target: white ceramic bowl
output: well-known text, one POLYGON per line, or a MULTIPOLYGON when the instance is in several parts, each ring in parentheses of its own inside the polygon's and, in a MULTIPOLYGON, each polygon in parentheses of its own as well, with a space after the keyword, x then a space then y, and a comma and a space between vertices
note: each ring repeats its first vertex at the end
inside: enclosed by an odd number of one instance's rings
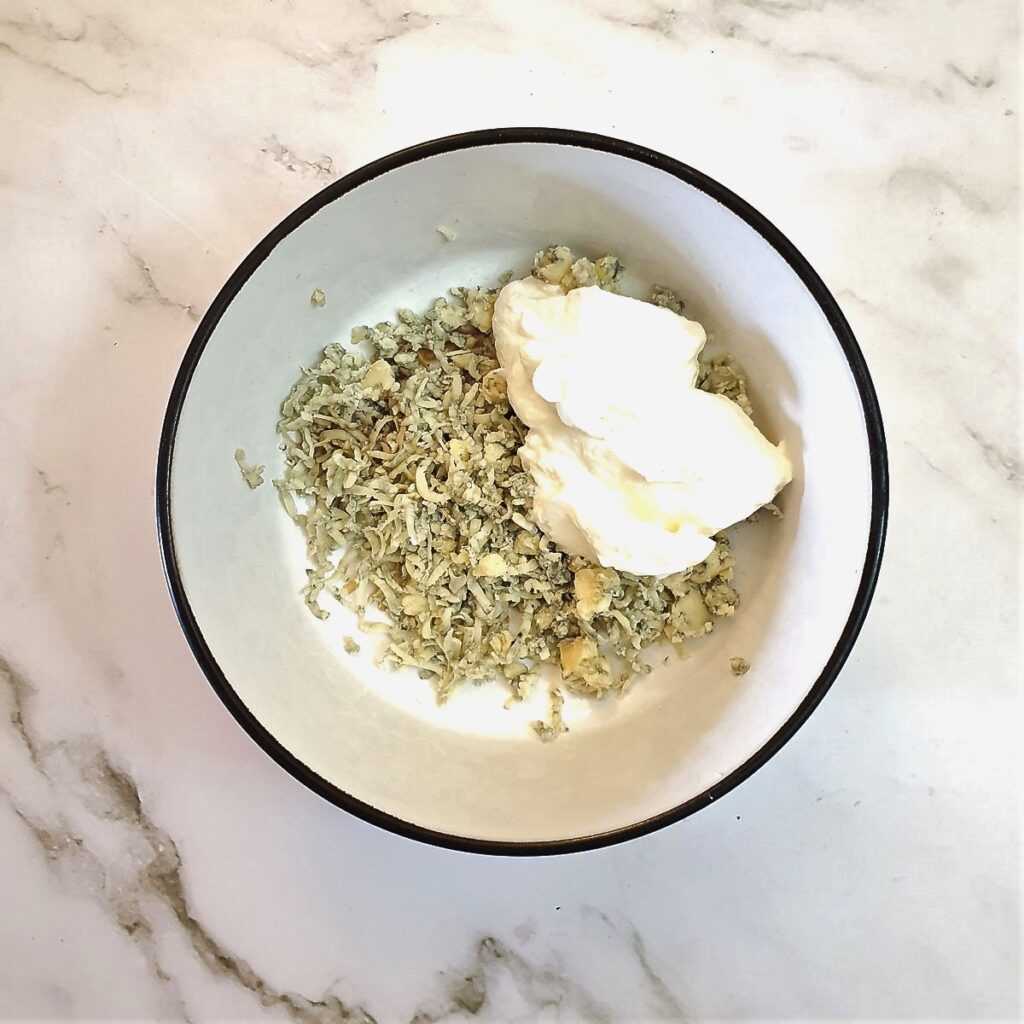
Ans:
POLYGON ((658 153, 606 137, 547 129, 506 129, 441 139, 386 157, 328 186, 276 227, 240 266, 214 301, 187 352, 169 402, 158 467, 158 520, 172 599, 191 647, 217 693, 254 740, 299 780, 338 806, 403 835, 461 849, 505 853, 549 853, 599 846, 643 834, 705 806, 763 765, 801 725, 835 679, 855 640, 871 597, 882 552, 887 501, 884 437, 877 402, 861 353, 834 299, 804 258, 762 215, 708 177, 658 153), (736 530, 740 611, 694 647, 689 661, 660 664, 622 699, 567 702, 569 733, 546 745, 525 724, 545 713, 543 701, 504 711, 501 685, 464 688, 439 709, 428 684, 415 675, 378 670, 369 651, 356 659, 342 653, 341 638, 356 628, 342 608, 320 623, 303 606, 304 546, 268 481, 282 466, 275 427, 280 402, 298 373, 327 343, 347 339, 351 326, 391 318, 399 307, 421 307, 454 284, 494 282, 507 268, 525 273, 534 251, 555 241, 592 255, 615 252, 628 267, 627 289, 665 283, 686 298, 688 314, 708 326, 719 350, 735 353, 748 370, 759 424, 772 440, 785 439, 795 462, 796 478, 783 495, 785 518, 736 530), (232 460, 236 446, 267 467, 268 484, 252 493, 232 460), (751 661, 749 674, 736 679, 728 663, 735 654, 751 661), (328 296, 324 309, 310 304, 315 287, 328 296), (439 225, 457 233, 446 242, 439 225))

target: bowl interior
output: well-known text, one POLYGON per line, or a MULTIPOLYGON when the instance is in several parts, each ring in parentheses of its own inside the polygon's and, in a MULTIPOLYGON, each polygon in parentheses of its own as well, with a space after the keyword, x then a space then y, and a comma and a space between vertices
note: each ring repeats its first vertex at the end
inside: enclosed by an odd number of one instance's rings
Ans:
POLYGON ((198 361, 180 410, 170 475, 170 522, 180 583, 210 654, 245 708, 287 752, 333 787, 396 819, 459 839, 527 843, 575 840, 630 827, 698 797, 751 758, 779 732, 815 684, 845 627, 861 580, 869 536, 872 484, 864 412, 847 359, 817 300, 777 250, 730 209, 687 181, 626 156, 570 145, 508 142, 440 152, 389 170, 328 202, 278 242, 226 306, 198 361), (313 619, 300 598, 306 557, 300 532, 285 515, 269 480, 279 474, 282 458, 275 429, 280 402, 300 370, 328 343, 347 339, 351 326, 392 318, 399 307, 421 308, 452 285, 494 282, 505 269, 525 274, 535 249, 561 241, 588 255, 615 252, 628 267, 627 290, 641 295, 654 281, 674 288, 712 335, 711 351, 735 353, 749 372, 757 422, 771 440, 786 440, 797 474, 781 500, 786 518, 744 525, 734 531, 741 608, 680 660, 667 650, 653 653, 653 673, 637 681, 625 697, 597 703, 569 697, 564 713, 571 731, 553 743, 540 743, 526 723, 547 713, 544 692, 509 710, 500 683, 463 688, 439 709, 427 681, 374 667, 375 638, 359 636, 351 616, 337 605, 324 623, 313 619), (251 492, 232 459, 237 446, 267 468, 267 485, 251 492), (736 654, 751 661, 749 674, 734 678, 728 660, 736 654), (353 658, 342 651, 343 636, 357 636, 364 650, 353 658), (323 309, 309 302, 316 287, 327 294, 323 309))

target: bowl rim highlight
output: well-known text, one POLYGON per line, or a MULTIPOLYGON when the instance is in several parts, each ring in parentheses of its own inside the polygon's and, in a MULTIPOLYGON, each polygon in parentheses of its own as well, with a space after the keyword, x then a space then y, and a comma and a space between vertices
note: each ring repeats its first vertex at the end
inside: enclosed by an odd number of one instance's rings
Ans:
POLYGON ((885 434, 876 392, 860 348, 836 300, 803 255, 768 219, 718 181, 681 162, 642 145, 569 128, 511 127, 471 131, 420 143, 370 162, 326 186, 282 220, 249 253, 219 291, 195 331, 174 380, 162 426, 157 462, 156 493, 157 530, 163 567, 174 610, 193 655, 219 698, 250 737, 285 770, 321 797, 365 821, 409 839, 459 851, 503 855, 547 855, 590 850, 632 840, 679 821, 723 796, 757 771, 789 741, 825 696, 849 655, 865 619, 877 583, 886 535, 889 487, 885 434), (369 805, 324 779, 287 750, 249 711, 218 665, 193 614, 176 560, 171 517, 171 473, 178 422, 196 366, 220 319, 243 285, 281 240, 327 204, 371 180, 397 168, 441 154, 471 148, 506 144, 542 144, 583 148, 638 161, 674 177, 712 197, 763 237, 795 272, 821 308, 844 353, 856 385, 865 419, 872 487, 868 540, 861 580, 847 620, 826 665, 798 707, 765 744, 737 768, 702 793, 662 813, 616 830, 581 837, 540 841, 498 841, 455 835, 424 828, 369 805))

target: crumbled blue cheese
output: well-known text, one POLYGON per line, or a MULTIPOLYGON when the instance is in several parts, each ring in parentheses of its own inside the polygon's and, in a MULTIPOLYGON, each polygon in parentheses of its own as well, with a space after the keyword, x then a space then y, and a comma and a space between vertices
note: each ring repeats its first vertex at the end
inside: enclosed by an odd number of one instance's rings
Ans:
POLYGON ((265 469, 264 465, 253 466, 246 461, 246 454, 243 449, 239 448, 234 451, 234 458, 244 480, 250 489, 255 489, 263 484, 264 480, 263 475, 265 469))

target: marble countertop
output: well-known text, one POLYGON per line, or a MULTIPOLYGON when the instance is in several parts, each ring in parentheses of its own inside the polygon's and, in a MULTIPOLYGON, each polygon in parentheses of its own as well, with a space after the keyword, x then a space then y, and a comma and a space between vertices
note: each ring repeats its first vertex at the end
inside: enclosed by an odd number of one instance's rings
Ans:
POLYGON ((1016 450, 1017 41, 1013 0, 941 5, 925 0, 636 0, 522 1, 216 0, 140 3, 123 0, 0 0, 0 311, 0 707, 0 1019, 394 1021, 604 1021, 1015 1017, 1018 997, 1018 825, 1016 766, 1017 513, 1024 470, 1016 450), (169 385, 198 318, 235 265, 272 224, 327 182, 372 158, 427 137, 504 123, 579 127, 647 143, 709 172, 764 211, 810 259, 843 304, 876 379, 890 441, 893 517, 876 603, 853 656, 823 705, 776 759, 725 799, 673 828, 617 848, 555 859, 507 860, 450 853, 393 837, 325 804, 278 768, 236 726, 194 664, 169 606, 154 533, 153 480, 158 434, 169 385))

